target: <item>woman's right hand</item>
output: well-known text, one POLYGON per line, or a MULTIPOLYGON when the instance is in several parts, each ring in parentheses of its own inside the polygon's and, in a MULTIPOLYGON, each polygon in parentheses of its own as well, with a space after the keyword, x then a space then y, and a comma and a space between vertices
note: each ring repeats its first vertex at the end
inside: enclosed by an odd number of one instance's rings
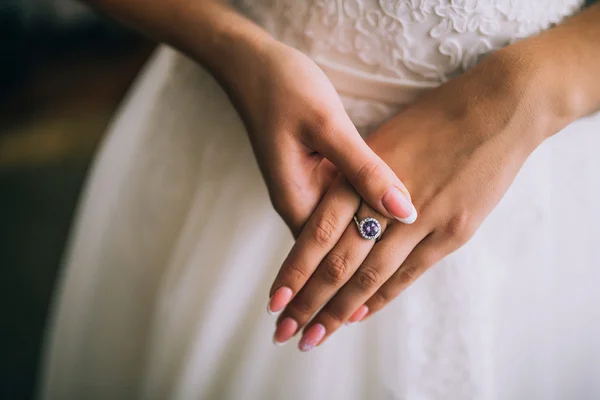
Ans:
MULTIPOLYGON (((205 67, 219 80, 238 109, 246 125, 259 166, 266 181, 273 204, 293 232, 297 235, 329 185, 337 167, 355 185, 357 190, 372 207, 387 216, 414 219, 411 215, 412 206, 404 186, 392 171, 364 142, 349 119, 332 85, 315 63, 301 53, 277 41, 261 28, 222 2, 210 0, 198 1, 176 0, 149 2, 145 0, 89 0, 92 4, 121 21, 179 49, 205 67)), ((334 228, 324 226, 321 231, 325 237, 334 228)))
MULTIPOLYGON (((337 93, 327 77, 313 61, 300 52, 281 43, 271 40, 246 57, 243 69, 239 65, 237 78, 228 81, 226 85, 229 94, 244 120, 259 165, 267 185, 272 203, 296 236, 312 213, 338 171, 342 172, 370 205, 384 215, 396 218, 405 223, 412 223, 416 218, 416 212, 405 187, 393 171, 368 146, 358 132, 346 113, 337 93)), ((319 234, 325 241, 333 232, 335 221, 331 221, 331 226, 319 226, 319 234)))

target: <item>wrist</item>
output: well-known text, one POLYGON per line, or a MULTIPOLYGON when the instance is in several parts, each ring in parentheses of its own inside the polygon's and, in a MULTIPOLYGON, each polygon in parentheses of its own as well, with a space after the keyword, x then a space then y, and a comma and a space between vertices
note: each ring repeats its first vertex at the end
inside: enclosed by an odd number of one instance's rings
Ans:
POLYGON ((267 56, 269 49, 275 41, 269 34, 256 25, 240 16, 236 16, 241 19, 238 25, 221 27, 212 32, 203 44, 201 54, 198 58, 200 63, 210 70, 217 80, 227 86, 238 86, 238 80, 246 80, 251 79, 251 75, 267 56))
POLYGON ((244 102, 247 97, 253 97, 260 90, 264 77, 263 76, 274 48, 282 45, 264 31, 257 32, 241 31, 226 33, 222 36, 218 48, 216 48, 211 62, 202 63, 210 70, 212 75, 216 78, 235 103, 244 102))
POLYGON ((219 16, 209 16, 210 21, 204 21, 211 24, 210 29, 204 29, 205 34, 200 38, 194 40, 193 48, 189 53, 195 60, 206 68, 220 84, 227 93, 234 104, 241 112, 248 107, 248 102, 252 102, 260 91, 265 78, 264 74, 272 54, 284 46, 263 29, 235 11, 224 6, 220 6, 219 16))
POLYGON ((549 136, 561 129, 561 121, 551 100, 544 96, 544 90, 538 82, 540 75, 537 64, 526 62, 515 53, 501 50, 490 55, 478 65, 464 74, 446 83, 438 90, 426 95, 423 102, 428 109, 435 108, 442 111, 444 119, 460 125, 462 131, 471 133, 478 142, 499 141, 505 144, 508 152, 525 158, 549 136))
POLYGON ((236 85, 237 80, 243 79, 259 61, 269 46, 276 41, 266 31, 228 6, 214 1, 202 1, 198 2, 175 2, 171 10, 173 17, 169 19, 177 22, 177 26, 168 37, 159 38, 174 46, 206 68, 221 84, 227 87, 236 85))
POLYGON ((600 32, 600 3, 588 10, 576 15, 557 27, 507 47, 495 53, 495 57, 508 64, 518 80, 531 82, 536 89, 528 91, 533 105, 532 110, 546 115, 550 125, 545 137, 551 136, 573 121, 600 110, 600 82, 597 77, 600 66, 600 50, 597 39, 600 32))
POLYGON ((581 99, 581 94, 578 89, 566 83, 555 63, 548 59, 545 54, 535 51, 529 44, 524 42, 503 49, 492 54, 482 64, 487 79, 493 76, 496 82, 490 84, 494 88, 492 98, 511 103, 508 107, 514 115, 515 120, 524 123, 523 128, 528 131, 522 133, 534 148, 575 120, 585 115, 586 109, 581 99))

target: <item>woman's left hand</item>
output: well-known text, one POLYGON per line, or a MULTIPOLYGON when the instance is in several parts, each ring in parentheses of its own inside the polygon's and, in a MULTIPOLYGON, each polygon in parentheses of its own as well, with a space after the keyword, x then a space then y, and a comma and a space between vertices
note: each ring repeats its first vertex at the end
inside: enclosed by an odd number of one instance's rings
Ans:
POLYGON ((319 344, 345 322, 354 322, 378 311, 436 262, 466 243, 485 218, 500 200, 528 156, 544 138, 554 133, 568 122, 567 111, 555 108, 552 93, 543 90, 545 78, 544 69, 517 54, 500 52, 491 56, 477 67, 460 77, 427 94, 369 136, 367 142, 382 159, 394 170, 407 186, 420 216, 413 225, 400 224, 377 213, 363 202, 343 177, 338 177, 310 219, 284 263, 271 289, 272 302, 281 303, 280 297, 293 297, 279 318, 274 340, 283 343, 306 325, 299 347, 304 352, 319 344), (355 212, 359 220, 374 216, 381 224, 381 241, 362 239, 353 220, 355 212), (316 240, 315 227, 324 224, 335 228, 328 240, 316 240))

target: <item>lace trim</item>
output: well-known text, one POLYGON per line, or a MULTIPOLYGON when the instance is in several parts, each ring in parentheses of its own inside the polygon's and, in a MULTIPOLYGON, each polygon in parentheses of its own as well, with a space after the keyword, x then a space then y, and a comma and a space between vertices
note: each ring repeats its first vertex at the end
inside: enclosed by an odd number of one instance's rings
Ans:
POLYGON ((475 65, 485 54, 548 28, 576 12, 583 6, 585 0, 313 0, 309 1, 289 0, 233 0, 235 5, 281 40, 303 51, 322 63, 335 64, 370 75, 398 80, 402 84, 421 86, 441 83, 475 65))

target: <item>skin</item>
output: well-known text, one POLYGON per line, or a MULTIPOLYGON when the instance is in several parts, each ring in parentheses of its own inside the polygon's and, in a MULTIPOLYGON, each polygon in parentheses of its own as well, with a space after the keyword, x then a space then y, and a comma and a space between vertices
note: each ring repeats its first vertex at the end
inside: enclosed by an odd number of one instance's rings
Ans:
POLYGON ((373 133, 365 144, 360 141, 330 83, 314 63, 300 53, 276 41, 258 27, 226 7, 213 1, 165 0, 90 0, 94 5, 120 21, 177 48, 208 69, 228 93, 243 118, 274 205, 299 238, 273 284, 270 295, 287 286, 287 294, 279 298, 282 308, 292 299, 278 321, 298 320, 287 328, 290 336, 304 327, 311 335, 300 343, 305 351, 320 343, 359 310, 370 316, 388 303, 432 265, 467 241, 501 198, 528 155, 544 140, 571 122, 600 108, 600 5, 593 6, 555 29, 503 49, 464 75, 432 91, 373 133), (420 216, 415 225, 398 224, 383 200, 392 188, 397 188, 409 199, 408 187, 420 216), (379 243, 361 240, 351 222, 356 211, 360 218, 371 216, 381 220, 385 233, 379 243), (244 65, 244 74, 239 73, 239 65, 244 65), (397 178, 403 177, 406 187, 397 178))
POLYGON ((598 4, 554 29, 496 52, 472 70, 428 93, 368 137, 367 142, 405 182, 411 193, 420 217, 414 225, 401 225, 363 204, 359 206, 360 198, 342 176, 337 179, 308 222, 283 265, 273 285, 271 293, 281 287, 288 287, 293 298, 279 317, 275 340, 281 343, 304 326, 304 335, 300 342, 300 349, 306 351, 323 342, 345 322, 366 318, 384 307, 434 264, 467 242, 502 197, 526 159, 538 145, 576 119, 600 109, 600 10, 598 4), (361 219, 370 216, 380 219, 384 230, 383 239, 377 243, 362 239, 351 221, 355 211, 361 219), (336 226, 328 240, 319 240, 314 227, 324 223, 336 226))
MULTIPOLYGON (((332 84, 314 62, 302 53, 275 40, 260 28, 224 5, 214 1, 162 0, 91 0, 92 4, 119 20, 144 32, 158 40, 170 43, 206 67, 225 89, 242 118, 275 209, 279 213, 295 235, 299 233, 319 202, 338 171, 343 172, 365 200, 381 213, 389 217, 407 218, 414 211, 406 188, 393 172, 363 140, 350 120, 332 84), (389 193, 399 193, 391 198, 389 193)), ((327 235, 330 227, 323 227, 322 235, 327 235)))

